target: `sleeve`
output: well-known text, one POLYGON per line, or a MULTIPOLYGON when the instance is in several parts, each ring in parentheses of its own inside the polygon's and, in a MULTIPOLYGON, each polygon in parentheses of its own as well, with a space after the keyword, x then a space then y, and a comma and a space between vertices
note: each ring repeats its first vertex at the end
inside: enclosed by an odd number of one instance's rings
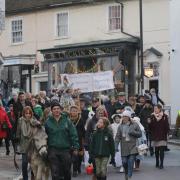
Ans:
POLYGON ((68 119, 69 123, 69 129, 70 139, 72 146, 73 149, 79 150, 79 141, 77 131, 75 127, 71 121, 69 120, 68 119))
POLYGON ((10 128, 11 130, 12 126, 9 119, 7 114, 5 114, 5 120, 8 126, 8 128, 10 128))
POLYGON ((114 157, 115 155, 115 144, 112 134, 111 133, 109 134, 110 142, 109 140, 110 145, 109 143, 110 147, 111 157, 114 157))
POLYGON ((19 120, 18 118, 17 125, 16 138, 19 139, 20 139, 21 135, 21 120, 22 122, 21 117, 19 120))
POLYGON ((165 104, 163 100, 157 95, 157 98, 160 103, 164 106, 165 104))
POLYGON ((115 139, 115 148, 118 149, 118 147, 119 143, 122 138, 121 126, 119 125, 115 139))
POLYGON ((142 132, 138 124, 134 123, 131 128, 130 127, 129 134, 130 136, 134 136, 136 138, 140 138, 142 136, 142 132))

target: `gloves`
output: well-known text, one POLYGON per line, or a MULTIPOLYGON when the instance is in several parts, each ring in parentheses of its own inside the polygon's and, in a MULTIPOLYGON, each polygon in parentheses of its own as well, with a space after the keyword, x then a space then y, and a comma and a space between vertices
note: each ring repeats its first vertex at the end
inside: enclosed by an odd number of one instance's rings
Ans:
POLYGON ((47 157, 47 148, 45 146, 41 148, 39 152, 40 156, 45 157, 47 157))
POLYGON ((112 157, 111 158, 110 164, 112 164, 112 166, 116 167, 116 164, 115 159, 116 158, 112 157))

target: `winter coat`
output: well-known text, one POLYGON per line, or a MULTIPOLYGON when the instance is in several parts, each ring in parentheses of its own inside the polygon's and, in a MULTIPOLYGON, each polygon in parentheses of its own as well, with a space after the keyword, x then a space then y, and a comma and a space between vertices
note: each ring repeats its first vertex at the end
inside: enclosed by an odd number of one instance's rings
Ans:
POLYGON ((118 129, 118 128, 120 124, 121 123, 115 123, 115 122, 111 124, 111 128, 113 133, 113 138, 115 139, 118 129))
POLYGON ((12 127, 11 123, 10 122, 6 112, 3 107, 0 107, 0 139, 7 138, 8 135, 7 130, 9 129, 3 129, 3 126, 7 126, 7 128, 11 129, 12 127))
POLYGON ((149 129, 151 133, 152 137, 152 140, 155 141, 163 141, 161 140, 167 141, 167 136, 170 129, 169 127, 168 116, 165 114, 163 114, 162 119, 158 121, 157 121, 155 116, 153 114, 151 117, 151 123, 149 125, 149 129))
POLYGON ((77 122, 74 122, 72 121, 74 125, 76 128, 78 136, 79 142, 79 146, 80 146, 79 150, 82 151, 83 147, 83 143, 85 136, 85 130, 84 123, 81 117, 77 122))
POLYGON ((100 157, 109 157, 111 154, 111 157, 114 157, 115 155, 115 149, 114 140, 112 135, 111 132, 109 132, 108 128, 104 128, 106 129, 97 129, 97 131, 93 133, 92 140, 90 146, 90 156, 95 157, 93 158, 100 157))
POLYGON ((23 117, 21 117, 18 121, 16 136, 16 137, 19 141, 20 142, 19 153, 27 153, 30 147, 30 144, 33 137, 33 128, 38 127, 36 126, 40 126, 40 124, 36 119, 32 118, 29 120, 27 120, 23 117), (27 128, 29 132, 27 134, 26 130, 27 128))
POLYGON ((128 127, 128 131, 129 138, 128 142, 124 136, 123 138, 123 126, 125 126, 125 124, 121 124, 118 128, 118 129, 115 140, 116 148, 117 150, 118 148, 116 147, 118 147, 120 140, 121 142, 121 156, 127 156, 135 154, 138 154, 137 147, 137 139, 141 137, 142 135, 142 133, 140 129, 138 124, 133 122, 131 122, 128 127))
POLYGON ((143 107, 139 115, 140 121, 141 123, 144 127, 147 132, 148 128, 148 125, 149 127, 148 122, 149 121, 147 121, 149 117, 150 119, 152 112, 153 114, 153 107, 148 107, 150 108, 144 107, 143 107))
POLYGON ((116 113, 115 104, 112 104, 111 101, 107 101, 109 102, 105 103, 105 107, 107 111, 109 119, 110 119, 111 123, 113 123, 113 121, 111 117, 112 117, 112 115, 116 113))
POLYGON ((48 136, 48 147, 51 148, 56 148, 62 151, 71 151, 69 150, 74 149, 78 150, 79 148, 78 137, 77 132, 75 127, 66 114, 62 113, 59 121, 57 122, 54 118, 53 116, 49 116, 49 117, 46 122, 45 125, 46 132, 48 136))
POLYGON ((86 144, 87 148, 90 148, 88 146, 90 145, 92 138, 93 131, 94 133, 96 130, 96 125, 98 121, 98 118, 97 120, 96 115, 93 116, 93 117, 88 123, 87 129, 85 135, 85 146, 86 144))

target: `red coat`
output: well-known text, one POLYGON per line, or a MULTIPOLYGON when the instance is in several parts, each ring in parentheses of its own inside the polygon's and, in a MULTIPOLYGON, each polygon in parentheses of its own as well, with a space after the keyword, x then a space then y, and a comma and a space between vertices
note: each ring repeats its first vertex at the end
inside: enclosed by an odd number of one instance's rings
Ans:
POLYGON ((7 136, 7 131, 2 129, 3 128, 1 128, 3 123, 6 122, 9 129, 10 128, 11 130, 12 126, 10 122, 6 112, 3 108, 4 107, 0 107, 0 139, 6 138, 7 136))

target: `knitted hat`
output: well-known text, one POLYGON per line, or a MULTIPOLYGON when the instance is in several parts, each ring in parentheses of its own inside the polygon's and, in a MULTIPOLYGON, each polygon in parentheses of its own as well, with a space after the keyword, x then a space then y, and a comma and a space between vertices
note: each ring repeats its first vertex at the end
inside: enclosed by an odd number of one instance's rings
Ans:
POLYGON ((130 111, 126 110, 122 113, 122 117, 125 117, 123 116, 131 118, 132 113, 130 111))

